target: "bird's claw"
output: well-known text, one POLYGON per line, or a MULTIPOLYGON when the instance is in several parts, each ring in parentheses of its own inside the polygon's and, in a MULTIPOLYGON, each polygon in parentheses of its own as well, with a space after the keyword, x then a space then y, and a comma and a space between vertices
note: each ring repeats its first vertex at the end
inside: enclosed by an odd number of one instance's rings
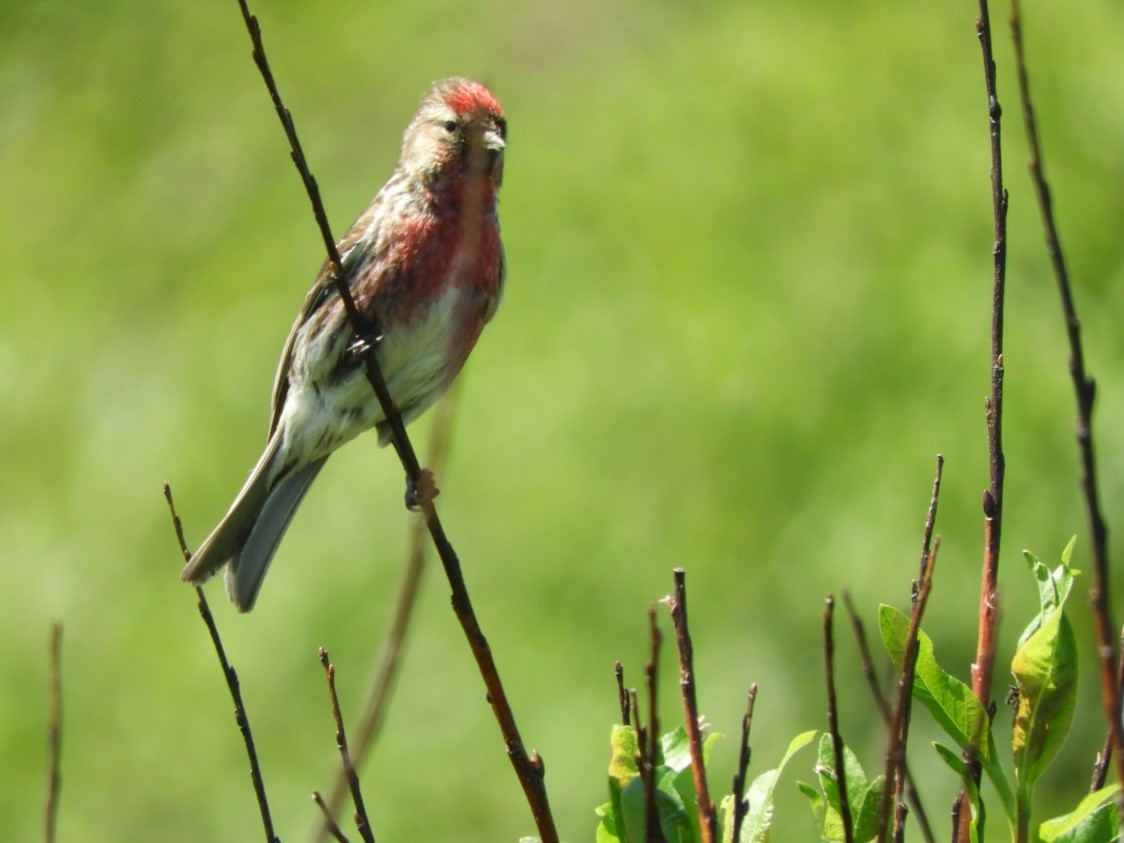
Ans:
POLYGON ((355 359, 361 359, 375 346, 384 339, 382 334, 377 335, 372 334, 364 336, 356 336, 347 349, 347 354, 355 359))
POLYGON ((408 476, 405 497, 405 503, 408 510, 415 512, 420 510, 431 502, 439 495, 440 491, 436 485, 432 472, 427 469, 421 469, 416 483, 408 476))

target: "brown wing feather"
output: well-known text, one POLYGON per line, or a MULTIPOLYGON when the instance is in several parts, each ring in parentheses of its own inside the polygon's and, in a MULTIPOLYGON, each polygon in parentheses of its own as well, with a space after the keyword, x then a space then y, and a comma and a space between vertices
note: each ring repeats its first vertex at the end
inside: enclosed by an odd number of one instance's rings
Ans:
MULTIPOLYGON (((337 295, 336 282, 328 275, 328 261, 325 261, 305 299, 286 340, 275 376, 272 395, 272 413, 269 431, 270 437, 275 432, 283 409, 289 386, 289 376, 294 344, 299 330, 317 310, 337 295)), ((345 278, 350 279, 355 267, 362 257, 361 250, 354 249, 369 225, 371 218, 376 214, 381 203, 379 196, 355 221, 344 236, 336 245, 343 264, 341 270, 345 278)))

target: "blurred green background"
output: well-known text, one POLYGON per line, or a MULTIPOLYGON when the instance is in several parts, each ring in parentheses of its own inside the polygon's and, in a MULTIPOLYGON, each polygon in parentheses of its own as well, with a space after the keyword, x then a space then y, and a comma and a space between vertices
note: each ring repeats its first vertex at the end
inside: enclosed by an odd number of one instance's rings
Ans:
MULTIPOLYGON (((820 646, 823 596, 849 587, 869 624, 880 600, 906 607, 937 452, 948 459, 937 531, 944 536, 927 624, 942 662, 966 679, 974 647, 982 526, 992 233, 986 111, 973 3, 855 3, 307 3, 258 1, 267 48, 339 233, 389 174, 405 122, 431 79, 462 73, 492 86, 512 125, 501 211, 510 269, 506 301, 467 368, 440 506, 528 744, 542 752, 560 831, 571 843, 592 838, 617 708, 611 665, 622 658, 630 685, 642 682, 647 607, 670 590, 672 566, 687 568, 702 711, 729 739, 716 750, 717 787, 728 788, 746 686, 759 682, 752 773, 772 766, 796 731, 825 725, 820 646)), ((0 5, 0 407, 0 532, 5 548, 0 584, 0 808, 6 840, 38 837, 44 784, 46 636, 52 618, 65 622, 62 840, 254 840, 261 831, 226 690, 188 588, 159 486, 170 480, 193 547, 222 515, 265 440, 271 379, 282 342, 323 255, 307 202, 250 54, 236 3, 103 2, 0 5)), ((280 836, 302 840, 318 818, 308 793, 326 786, 338 760, 316 647, 329 648, 347 713, 355 716, 393 605, 408 528, 400 466, 370 438, 332 459, 290 530, 255 612, 241 618, 209 587, 247 699, 280 836)), ((1027 3, 1026 33, 1044 144, 1099 399, 1096 431, 1106 516, 1117 531, 1124 515, 1124 94, 1119 3, 1027 3)), ((1002 701, 1011 646, 1036 605, 1019 550, 1052 560, 1077 532, 1077 567, 1088 567, 1063 329, 1029 183, 1003 4, 993 9, 1011 203, 1005 432, 1008 475, 1002 568, 1004 641, 993 693, 1002 701)), ((429 570, 388 730, 361 775, 379 840, 511 841, 534 830, 437 568, 429 570)), ((1102 738, 1084 600, 1072 601, 1084 662, 1082 711, 1065 751, 1043 785, 1045 813, 1075 803, 1102 738)), ((841 727, 869 767, 881 765, 882 742, 848 633, 840 629, 841 727)), ((916 716, 911 755, 940 828, 955 788, 927 747, 933 728, 916 716)), ((787 775, 777 839, 810 839, 814 827, 787 775)), ((671 646, 664 650, 663 722, 679 720, 671 646)), ((808 751, 789 770, 811 779, 808 751)))

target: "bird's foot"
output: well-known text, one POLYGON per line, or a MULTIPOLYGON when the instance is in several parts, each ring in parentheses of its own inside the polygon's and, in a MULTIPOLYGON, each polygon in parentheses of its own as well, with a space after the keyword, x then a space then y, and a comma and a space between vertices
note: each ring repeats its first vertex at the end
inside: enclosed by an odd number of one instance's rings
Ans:
POLYGON ((420 471, 416 484, 411 478, 407 478, 407 486, 405 494, 405 503, 408 510, 417 512, 430 503, 439 495, 440 491, 436 485, 432 472, 424 468, 420 471))

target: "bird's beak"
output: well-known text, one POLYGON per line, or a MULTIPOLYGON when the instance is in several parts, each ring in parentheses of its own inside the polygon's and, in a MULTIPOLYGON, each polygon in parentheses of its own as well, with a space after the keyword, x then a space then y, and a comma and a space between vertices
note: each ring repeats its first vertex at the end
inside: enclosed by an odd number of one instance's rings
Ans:
POLYGON ((490 152, 499 153, 505 149, 506 143, 497 129, 488 129, 484 131, 482 138, 484 148, 490 152))

